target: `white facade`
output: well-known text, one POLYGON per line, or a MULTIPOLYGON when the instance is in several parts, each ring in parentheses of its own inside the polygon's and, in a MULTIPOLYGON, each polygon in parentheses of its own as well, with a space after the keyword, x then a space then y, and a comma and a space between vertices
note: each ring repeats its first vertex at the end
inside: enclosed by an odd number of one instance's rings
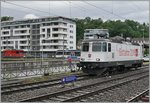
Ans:
POLYGON ((5 49, 21 49, 25 51, 35 51, 33 50, 40 51, 45 51, 50 52, 48 51, 66 50, 75 50, 76 48, 76 24, 72 19, 61 17, 47 17, 49 18, 30 19, 26 20, 14 21, 10 21, 2 22, 1 35, 1 40, 2 38, 1 44, 2 44, 1 49, 2 51, 5 49), (64 45, 64 49, 63 47, 64 45))

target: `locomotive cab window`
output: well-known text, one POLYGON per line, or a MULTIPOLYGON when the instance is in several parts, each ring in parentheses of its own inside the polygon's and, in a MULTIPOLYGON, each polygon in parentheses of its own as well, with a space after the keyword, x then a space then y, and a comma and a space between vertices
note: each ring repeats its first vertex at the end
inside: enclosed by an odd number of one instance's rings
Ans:
POLYGON ((83 43, 82 50, 83 51, 89 51, 89 43, 83 43))
POLYGON ((103 42, 102 49, 103 52, 106 52, 107 50, 107 43, 105 42, 103 42))
POLYGON ((111 52, 111 43, 108 43, 108 52, 111 52))
POLYGON ((93 43, 92 50, 93 51, 101 51, 101 43, 93 43))

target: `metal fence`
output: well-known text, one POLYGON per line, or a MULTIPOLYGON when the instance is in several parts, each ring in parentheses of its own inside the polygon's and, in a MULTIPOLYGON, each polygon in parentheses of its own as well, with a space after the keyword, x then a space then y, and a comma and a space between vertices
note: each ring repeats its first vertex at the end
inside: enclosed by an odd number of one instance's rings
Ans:
POLYGON ((81 69, 75 65, 79 62, 77 61, 72 62, 72 64, 70 68, 68 62, 64 61, 36 61, 37 62, 33 61, 21 61, 19 62, 2 62, 1 67, 1 78, 4 79, 14 78, 23 77, 39 75, 50 74, 48 75, 55 74, 65 72, 75 71, 79 71, 81 69))

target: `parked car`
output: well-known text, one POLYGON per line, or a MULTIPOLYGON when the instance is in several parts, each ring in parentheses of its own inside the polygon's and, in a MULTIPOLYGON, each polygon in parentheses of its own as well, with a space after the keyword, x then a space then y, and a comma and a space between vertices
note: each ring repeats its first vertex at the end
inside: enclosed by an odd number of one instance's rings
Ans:
POLYGON ((149 56, 145 56, 144 58, 143 56, 143 60, 147 62, 150 60, 149 56))

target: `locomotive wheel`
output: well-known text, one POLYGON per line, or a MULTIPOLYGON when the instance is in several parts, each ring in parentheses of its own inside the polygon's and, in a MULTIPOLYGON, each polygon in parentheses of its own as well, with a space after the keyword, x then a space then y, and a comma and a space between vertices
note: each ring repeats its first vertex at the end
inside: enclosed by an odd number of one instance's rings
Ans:
POLYGON ((99 76, 101 75, 108 76, 109 74, 109 68, 103 68, 103 69, 100 73, 96 74, 99 76))
POLYGON ((117 71, 122 72, 126 69, 125 68, 124 66, 118 66, 117 69, 117 71))

